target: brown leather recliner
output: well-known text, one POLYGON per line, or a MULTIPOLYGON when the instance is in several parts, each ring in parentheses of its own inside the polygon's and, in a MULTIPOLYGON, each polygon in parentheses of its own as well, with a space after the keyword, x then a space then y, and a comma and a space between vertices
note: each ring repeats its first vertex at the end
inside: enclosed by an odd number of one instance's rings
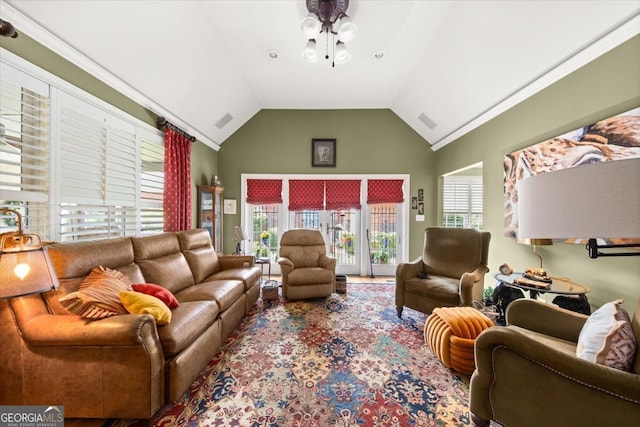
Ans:
POLYGON ((473 229, 430 227, 425 230, 423 256, 411 262, 399 264, 396 269, 396 305, 399 318, 405 306, 429 315, 434 308, 446 306, 471 306, 474 300, 481 301, 484 289, 484 276, 489 270, 487 263, 490 240, 491 236, 489 232, 483 232, 473 229))
POLYGON ((326 255, 326 246, 322 235, 318 230, 298 229, 293 229, 284 232, 280 240, 279 263, 281 269, 283 297, 289 299, 297 299, 314 298, 330 296, 335 290, 335 273, 336 259, 326 255))
MULTIPOLYGON (((510 304, 506 313, 507 327, 489 327, 479 335, 475 342, 476 369, 470 380, 470 410, 474 424, 480 426, 490 426, 490 419, 507 426, 638 426, 640 422, 640 347, 636 348, 635 358, 630 373, 576 357, 576 349, 579 336, 588 316, 531 299, 519 299, 510 304)), ((640 300, 638 300, 631 322, 636 341, 640 343, 640 300)))

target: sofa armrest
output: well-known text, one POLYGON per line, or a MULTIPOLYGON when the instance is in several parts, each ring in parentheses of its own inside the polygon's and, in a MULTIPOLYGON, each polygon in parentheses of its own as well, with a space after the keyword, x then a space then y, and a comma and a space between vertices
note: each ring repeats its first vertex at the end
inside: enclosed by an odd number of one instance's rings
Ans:
POLYGON ((318 263, 320 267, 330 270, 334 272, 336 267, 337 259, 335 258, 330 257, 326 255, 321 255, 318 260, 318 263))
POLYGON ((573 342, 577 342, 579 335, 588 316, 558 307, 554 305, 531 299, 519 299, 509 304, 506 313, 506 318, 507 324, 521 327, 530 330, 573 342))
POLYGON ((223 256, 219 256, 218 259, 220 266, 220 270, 225 270, 237 268, 242 268, 251 267, 255 265, 255 260, 254 256, 250 255, 225 255, 223 256))
MULTIPOLYGON (((485 419, 493 419, 508 425, 557 425, 558 414, 578 425, 588 425, 584 421, 597 413, 600 418, 615 416, 604 409, 608 405, 616 409, 615 417, 619 420, 622 412, 622 418, 629 417, 631 412, 640 410, 640 375, 618 370, 587 361, 565 351, 543 343, 514 329, 499 326, 489 328, 482 332, 474 342, 476 369, 470 382, 470 409, 473 414, 485 419), (541 411, 540 403, 552 400, 558 411, 541 411)), ((627 425, 614 423, 608 425, 627 425)))
POLYGON ((401 263, 397 265, 395 274, 396 278, 396 286, 399 286, 403 288, 405 281, 416 277, 420 272, 424 271, 425 267, 422 261, 422 256, 412 261, 405 263, 401 263))
POLYGON ((479 265, 474 271, 470 272, 466 272, 461 276, 459 284, 459 292, 460 296, 461 304, 465 306, 471 306, 473 303, 473 288, 480 282, 484 283, 484 278, 485 274, 490 270, 486 265, 479 265))
POLYGON ((284 267, 293 268, 294 264, 293 263, 289 258, 285 257, 280 257, 278 260, 279 265, 282 267, 284 267))
POLYGON ((118 315, 99 320, 88 320, 76 315, 47 315, 36 316, 23 323, 19 328, 21 334, 26 343, 35 346, 55 346, 59 347, 72 346, 128 346, 144 344, 149 341, 159 342, 155 321, 151 315, 118 315))

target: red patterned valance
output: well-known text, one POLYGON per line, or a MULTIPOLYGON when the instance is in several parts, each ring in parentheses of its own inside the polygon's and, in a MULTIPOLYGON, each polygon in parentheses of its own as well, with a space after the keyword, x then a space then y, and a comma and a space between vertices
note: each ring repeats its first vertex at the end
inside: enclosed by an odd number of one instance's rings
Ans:
POLYGON ((351 209, 360 209, 361 205, 360 201, 361 181, 359 180, 325 180, 326 196, 326 210, 351 209))
POLYGON ((324 207, 324 180, 289 180, 289 211, 312 210, 322 210, 324 207))
POLYGON ((282 179, 247 179, 247 195, 246 202, 252 204, 277 204, 282 203, 282 179))
POLYGON ((394 203, 402 203, 404 200, 403 183, 403 179, 387 179, 385 180, 368 180, 368 193, 367 204, 394 203))

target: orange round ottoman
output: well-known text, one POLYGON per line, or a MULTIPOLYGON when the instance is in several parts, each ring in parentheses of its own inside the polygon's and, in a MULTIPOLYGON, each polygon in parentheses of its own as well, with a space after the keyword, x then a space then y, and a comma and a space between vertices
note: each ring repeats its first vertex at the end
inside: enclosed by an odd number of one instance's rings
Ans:
POLYGON ((474 350, 474 343, 477 336, 485 329, 494 325, 490 319, 479 311, 471 307, 443 307, 434 309, 432 313, 427 319, 424 330, 425 341, 434 353, 446 367, 451 368, 458 372, 468 375, 472 374, 475 369, 474 350))

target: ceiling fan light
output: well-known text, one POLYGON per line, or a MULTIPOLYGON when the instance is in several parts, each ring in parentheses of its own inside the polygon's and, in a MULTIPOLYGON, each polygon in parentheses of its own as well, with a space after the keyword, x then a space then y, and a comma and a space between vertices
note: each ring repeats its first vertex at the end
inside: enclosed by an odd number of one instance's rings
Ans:
POLYGON ((337 34, 338 40, 345 43, 352 41, 356 37, 357 33, 357 29, 355 25, 348 16, 344 15, 340 20, 338 25, 337 34))
POLYGON ((302 52, 302 56, 305 61, 310 63, 314 63, 318 61, 319 57, 318 53, 316 49, 316 43, 315 39, 309 39, 303 51, 302 52))
POLYGON ((341 65, 347 63, 351 59, 351 55, 346 48, 345 44, 339 41, 336 45, 334 61, 336 64, 341 65))
POLYGON ((302 21, 301 28, 303 32, 308 39, 312 39, 316 37, 321 32, 322 28, 322 24, 315 14, 309 13, 302 21))

